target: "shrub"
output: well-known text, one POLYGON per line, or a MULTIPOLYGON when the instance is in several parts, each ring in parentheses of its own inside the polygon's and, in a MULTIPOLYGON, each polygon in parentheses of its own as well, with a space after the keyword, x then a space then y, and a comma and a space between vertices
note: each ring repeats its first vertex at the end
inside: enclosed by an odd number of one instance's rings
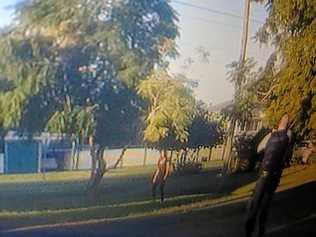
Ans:
POLYGON ((310 164, 315 162, 316 160, 316 146, 315 142, 309 141, 305 142, 303 142, 298 145, 295 150, 293 155, 292 162, 294 164, 310 164))
POLYGON ((257 162, 262 160, 263 156, 263 154, 258 154, 257 152, 257 148, 262 139, 271 131, 267 128, 263 128, 260 130, 255 134, 249 134, 245 133, 240 135, 241 136, 237 136, 234 142, 234 147, 236 151, 237 155, 239 159, 238 169, 237 170, 242 172, 251 171, 256 167, 257 162))
POLYGON ((174 170, 173 174, 176 175, 182 175, 193 174, 197 174, 201 172, 202 168, 202 163, 198 162, 188 161, 185 163, 176 163, 173 168, 174 170))

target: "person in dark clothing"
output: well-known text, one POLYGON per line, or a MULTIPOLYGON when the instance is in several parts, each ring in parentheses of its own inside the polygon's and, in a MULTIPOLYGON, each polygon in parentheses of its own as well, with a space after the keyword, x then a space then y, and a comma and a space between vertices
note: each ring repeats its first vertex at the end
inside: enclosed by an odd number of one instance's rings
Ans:
POLYGON ((257 183, 252 197, 249 203, 245 226, 246 232, 246 236, 251 237, 255 229, 257 218, 259 223, 259 236, 263 236, 265 232, 265 224, 267 219, 269 207, 276 189, 278 187, 284 166, 289 163, 292 153, 292 134, 288 127, 289 123, 289 119, 288 115, 284 115, 280 122, 277 130, 273 130, 268 139, 264 149, 264 157, 262 163, 262 171, 257 183))

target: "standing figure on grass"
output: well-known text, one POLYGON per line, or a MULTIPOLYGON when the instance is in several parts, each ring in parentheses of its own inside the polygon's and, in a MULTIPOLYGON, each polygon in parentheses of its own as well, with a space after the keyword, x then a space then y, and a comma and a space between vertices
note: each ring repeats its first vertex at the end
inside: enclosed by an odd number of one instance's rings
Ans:
POLYGON ((268 211, 271 202, 275 191, 279 184, 283 169, 289 162, 292 154, 293 142, 292 134, 289 128, 289 115, 284 115, 280 121, 277 129, 273 130, 268 139, 265 145, 259 144, 259 150, 261 145, 264 149, 264 157, 262 163, 262 172, 258 180, 252 197, 249 203, 245 226, 246 232, 246 237, 251 237, 255 229, 257 217, 259 220, 259 237, 263 236, 265 232, 265 224, 267 219, 268 211))
POLYGON ((152 177, 152 194, 154 201, 156 198, 156 189, 158 185, 160 189, 161 201, 162 203, 164 200, 164 188, 166 181, 167 177, 169 176, 170 166, 170 161, 167 156, 167 152, 164 150, 162 153, 160 150, 160 155, 159 159, 157 163, 157 167, 152 177))

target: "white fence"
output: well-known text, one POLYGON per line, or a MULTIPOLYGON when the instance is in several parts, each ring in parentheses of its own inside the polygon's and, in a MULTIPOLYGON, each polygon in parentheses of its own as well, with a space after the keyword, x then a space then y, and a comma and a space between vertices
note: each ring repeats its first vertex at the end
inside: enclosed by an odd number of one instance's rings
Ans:
MULTIPOLYGON (((119 167, 126 167, 139 166, 152 165, 156 164, 159 156, 159 151, 150 149, 138 148, 129 148, 126 152, 122 161, 119 165, 119 167)), ((78 170, 89 170, 91 167, 91 159, 90 152, 88 149, 84 149, 79 152, 79 157, 78 170)), ((120 149, 110 149, 105 151, 104 157, 108 165, 112 165, 118 158, 122 150, 120 149)), ((47 159, 42 159, 42 168, 45 170, 50 170, 57 169, 57 164, 56 159, 51 158, 47 159)), ((69 170, 73 169, 74 165, 71 156, 71 149, 64 149, 63 152, 66 153, 66 158, 64 164, 64 169, 69 170)), ((218 160, 222 158, 223 146, 219 146, 212 149, 211 160, 218 160)), ((4 154, 0 154, 0 173, 4 173, 4 154)), ((205 153, 205 157, 209 152, 205 153)))
POLYGON ((4 173, 4 154, 2 153, 0 153, 0 172, 1 174, 4 173))
MULTIPOLYGON (((125 152, 124 157, 118 167, 144 166, 156 164, 160 153, 156 150, 147 149, 141 148, 130 148, 125 152)), ((78 167, 79 170, 86 170, 91 168, 91 158, 89 149, 82 149, 79 154, 79 158, 78 167)), ((104 158, 108 165, 112 165, 116 162, 119 157, 121 153, 122 149, 108 149, 110 150, 105 150, 104 154, 104 158)), ((67 170, 71 170, 75 167, 74 160, 72 160, 71 149, 64 149, 58 151, 64 154, 64 159, 63 169, 67 170)), ((57 162, 58 156, 57 159, 51 158, 43 159, 42 166, 44 170, 54 169, 58 168, 57 162)))

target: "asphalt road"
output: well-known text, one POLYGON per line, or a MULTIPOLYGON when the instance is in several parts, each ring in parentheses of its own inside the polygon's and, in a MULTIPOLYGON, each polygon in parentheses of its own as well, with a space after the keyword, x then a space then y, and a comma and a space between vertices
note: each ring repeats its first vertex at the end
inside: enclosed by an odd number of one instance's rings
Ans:
MULTIPOLYGON (((22 230, 18 230, 10 232, 2 232, 1 237, 59 237, 162 237, 207 237, 227 237, 244 236, 243 226, 245 209, 248 202, 244 200, 238 202, 202 210, 197 210, 186 213, 163 216, 158 216, 143 218, 131 218, 122 220, 83 224, 83 223, 66 226, 59 226, 22 230)), ((274 201, 273 201, 267 226, 267 236, 272 237, 311 237, 316 236, 316 181, 299 187, 276 194, 274 201)))

